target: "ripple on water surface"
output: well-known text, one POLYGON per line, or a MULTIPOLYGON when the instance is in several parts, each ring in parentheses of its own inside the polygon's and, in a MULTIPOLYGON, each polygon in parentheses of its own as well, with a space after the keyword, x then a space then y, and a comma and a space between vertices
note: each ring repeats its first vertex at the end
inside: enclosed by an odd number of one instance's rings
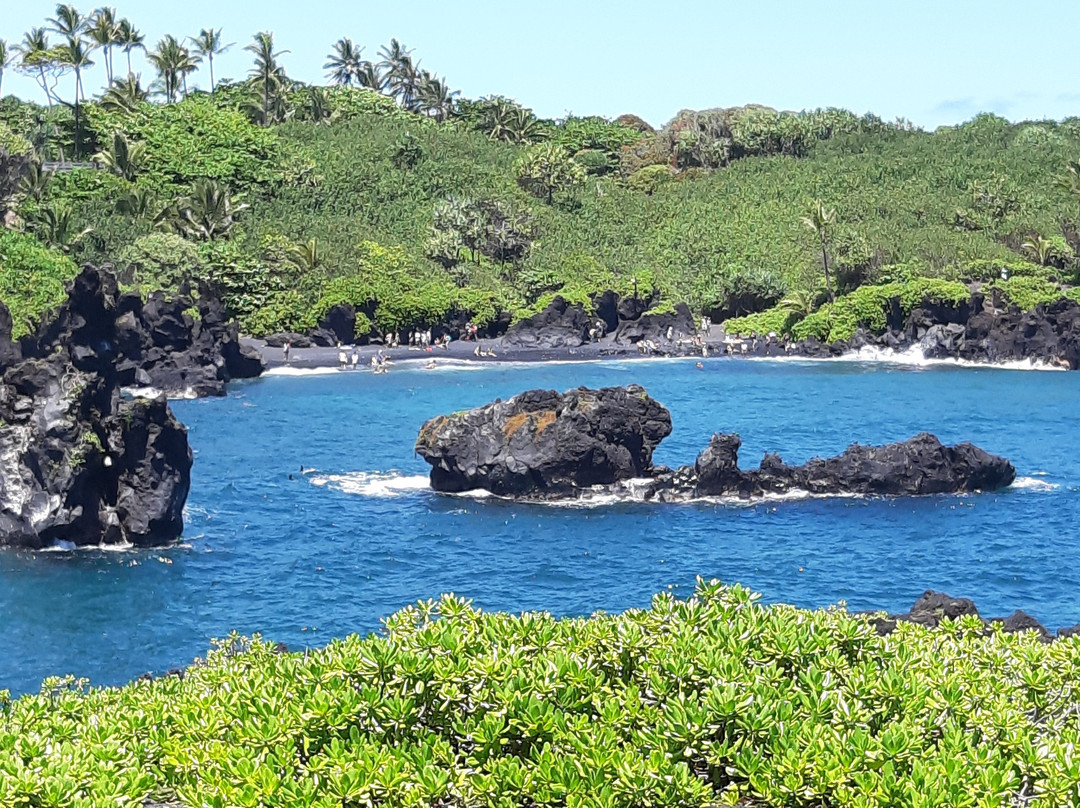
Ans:
POLYGON ((228 631, 258 632, 294 647, 323 643, 336 635, 378 629, 378 619, 415 600, 454 590, 487 609, 542 609, 565 615, 645 606, 656 591, 690 592, 696 575, 746 583, 773 599, 810 607, 846 600, 850 608, 906 609, 926 587, 971 596, 987 615, 1023 608, 1053 627, 1080 621, 1080 544, 1072 540, 1080 515, 1079 374, 833 362, 716 361, 699 370, 690 362, 626 362, 445 369, 437 374, 399 366, 383 377, 360 373, 273 377, 234 386, 228 398, 174 403, 197 453, 184 546, 164 552, 0 552, 0 613, 4 621, 0 689, 34 690, 45 675, 72 673, 106 684, 188 663, 228 631), (756 503, 705 502, 682 505, 616 503, 570 508, 515 504, 493 498, 437 497, 426 488, 426 465, 411 450, 422 421, 535 387, 624 384, 641 383, 673 412, 674 432, 657 451, 657 463, 690 462, 715 431, 736 431, 743 437, 742 465, 755 466, 765 451, 778 451, 789 463, 837 453, 853 441, 881 443, 931 430, 948 443, 967 439, 1015 461, 1020 479, 1011 489, 994 494, 897 500, 842 498, 756 503))

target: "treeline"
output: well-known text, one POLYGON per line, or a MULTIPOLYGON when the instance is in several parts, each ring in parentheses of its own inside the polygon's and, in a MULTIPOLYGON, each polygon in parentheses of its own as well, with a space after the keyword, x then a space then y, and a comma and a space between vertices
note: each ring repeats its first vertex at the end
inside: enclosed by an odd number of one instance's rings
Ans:
POLYGON ((253 68, 242 82, 213 77, 214 58, 231 45, 217 28, 187 39, 168 35, 146 54, 157 78, 144 88, 128 57, 147 46, 132 25, 108 8, 87 15, 60 5, 54 18, 5 52, 5 63, 39 78, 47 104, 0 99, 0 294, 26 328, 82 261, 113 262, 125 283, 145 291, 190 282, 213 285, 250 333, 310 329, 333 302, 352 302, 378 331, 469 319, 482 322, 534 311, 557 294, 587 306, 604 289, 645 295, 656 308, 684 301, 717 320, 771 310, 770 325, 796 311, 800 320, 858 288, 916 279, 979 281, 967 268, 978 261, 988 279, 1017 262, 1039 268, 1059 295, 1077 278, 1080 121, 1011 124, 990 114, 934 133, 841 110, 782 112, 759 106, 682 112, 658 131, 634 115, 547 120, 503 96, 461 99, 395 39, 370 62, 348 38, 335 43, 326 57, 327 86, 308 86, 287 76, 273 34, 260 32, 247 47, 253 68), (84 59, 102 58, 110 84, 96 97, 84 97, 87 62, 75 59, 81 47, 84 59), (213 92, 195 90, 196 70, 205 70, 213 92), (67 96, 55 90, 61 76, 73 79, 67 96))

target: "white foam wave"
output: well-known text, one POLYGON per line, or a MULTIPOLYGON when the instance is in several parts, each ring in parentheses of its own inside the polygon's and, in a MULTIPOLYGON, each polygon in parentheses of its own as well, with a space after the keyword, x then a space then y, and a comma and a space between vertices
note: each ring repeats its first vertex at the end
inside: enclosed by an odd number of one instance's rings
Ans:
POLYGON ((429 489, 429 478, 425 475, 405 475, 397 471, 388 472, 352 472, 340 474, 315 475, 310 477, 311 483, 316 486, 330 488, 344 493, 377 498, 391 498, 429 489))
MULTIPOLYGON (((1048 482, 1042 479, 1038 479, 1034 476, 1026 476, 1017 478, 1010 487, 1011 489, 1027 490, 1046 491, 1055 490, 1059 488, 1058 484, 1048 482)), ((1046 472, 1035 472, 1040 476, 1045 476, 1046 472)))
MULTIPOLYGON (((867 495, 848 493, 817 494, 801 489, 780 493, 767 493, 759 497, 719 496, 695 497, 668 503, 646 498, 646 492, 651 481, 647 479, 633 479, 622 482, 616 490, 601 487, 583 491, 577 497, 555 500, 527 500, 523 502, 509 497, 502 497, 482 489, 446 494, 442 496, 479 500, 492 499, 556 508, 591 509, 621 504, 699 504, 729 507, 748 507, 813 499, 869 499, 867 495)), ((313 475, 309 478, 313 485, 356 495, 375 498, 393 498, 431 490, 427 475, 406 475, 397 471, 384 472, 352 472, 340 474, 313 475)), ((1058 489, 1060 485, 1031 477, 1018 477, 1009 488, 1019 490, 1048 491, 1058 489)), ((1046 475, 1044 471, 1035 475, 1046 475)))
MULTIPOLYGON (((154 399, 162 395, 163 391, 158 388, 150 386, 143 387, 126 387, 121 389, 121 394, 127 397, 132 398, 154 399)), ((174 391, 167 393, 168 400, 194 400, 200 397, 198 393, 189 386, 182 391, 174 391)))
POLYGON ((129 542, 114 544, 87 545, 79 546, 72 542, 67 540, 57 539, 51 546, 42 548, 37 552, 48 553, 65 553, 94 551, 101 552, 112 552, 121 553, 130 551, 135 549, 135 545, 129 542))
POLYGON ((852 351, 837 357, 824 357, 820 358, 797 356, 753 357, 736 357, 759 361, 805 363, 830 362, 880 364, 912 368, 920 368, 946 366, 956 367, 1029 371, 1064 371, 1068 368, 1056 366, 1040 360, 1030 359, 999 362, 980 362, 956 358, 926 358, 920 346, 913 346, 903 351, 865 346, 857 351, 852 351))
POLYGON ((269 368, 262 374, 265 376, 279 376, 292 377, 315 376, 349 372, 340 368, 336 364, 332 366, 304 367, 282 366, 269 368))

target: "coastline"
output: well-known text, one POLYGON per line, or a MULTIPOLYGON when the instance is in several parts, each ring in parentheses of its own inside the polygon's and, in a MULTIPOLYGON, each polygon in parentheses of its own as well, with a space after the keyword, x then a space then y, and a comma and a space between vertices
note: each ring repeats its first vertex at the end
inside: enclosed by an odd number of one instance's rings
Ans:
MULTIPOLYGON (((691 360, 709 362, 719 359, 807 363, 871 363, 913 368, 951 367, 973 369, 1062 372, 1069 369, 1032 359, 997 362, 980 362, 956 358, 928 358, 918 353, 917 347, 902 351, 869 348, 853 349, 837 356, 812 356, 784 350, 784 343, 745 339, 740 342, 727 343, 722 332, 715 326, 705 341, 709 352, 707 358, 687 348, 647 355, 609 339, 572 348, 540 349, 504 347, 496 340, 482 341, 478 344, 495 349, 496 356, 475 356, 474 351, 478 343, 469 341, 453 341, 448 348, 412 349, 406 346, 388 349, 376 344, 356 347, 359 360, 356 371, 372 372, 371 359, 381 351, 395 365, 407 364, 414 370, 416 365, 435 361, 435 370, 444 367, 552 363, 578 363, 637 360, 691 360), (728 350, 732 345, 740 350, 728 350)), ((337 347, 292 348, 289 363, 284 362, 282 349, 268 346, 262 339, 242 338, 241 343, 259 352, 267 368, 262 375, 283 376, 311 375, 339 371, 337 347)))

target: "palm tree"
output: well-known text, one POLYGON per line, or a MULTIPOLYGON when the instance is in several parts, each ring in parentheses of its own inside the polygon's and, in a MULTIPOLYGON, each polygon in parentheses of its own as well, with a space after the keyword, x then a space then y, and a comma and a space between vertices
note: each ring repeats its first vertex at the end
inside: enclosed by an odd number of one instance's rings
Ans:
POLYGON ((342 38, 335 43, 332 51, 327 57, 327 61, 323 66, 327 73, 327 78, 337 84, 349 87, 355 82, 359 84, 362 65, 366 63, 362 59, 363 48, 355 46, 350 38, 342 38))
POLYGON ((13 53, 10 49, 6 40, 0 38, 0 98, 2 98, 2 86, 4 71, 6 67, 13 63, 13 53))
POLYGON ((154 192, 142 186, 134 186, 130 192, 116 201, 115 206, 116 213, 137 218, 154 218, 153 212, 156 208, 157 200, 154 192))
POLYGON ((382 94, 386 88, 386 81, 379 65, 377 65, 365 60, 361 64, 356 78, 358 86, 370 89, 382 94))
POLYGON ((783 309, 803 319, 814 311, 815 301, 816 296, 812 291, 804 289, 796 289, 790 291, 786 297, 780 302, 779 306, 783 309))
POLYGON ((101 164, 113 173, 131 182, 135 181, 140 165, 146 156, 146 144, 137 142, 131 143, 125 134, 119 131, 113 133, 111 140, 106 148, 95 154, 93 161, 101 164))
POLYGON ((116 17, 115 8, 102 7, 94 15, 87 30, 88 35, 94 45, 103 49, 104 60, 107 76, 107 86, 111 86, 113 82, 113 70, 112 47, 119 44, 119 27, 116 17))
POLYGON ((825 277, 826 288, 830 301, 835 300, 833 292, 829 273, 828 254, 829 229, 836 223, 836 209, 827 209, 821 200, 815 200, 807 214, 800 218, 804 227, 815 235, 819 240, 825 277))
POLYGON ((1022 248, 1027 251, 1034 257, 1041 266, 1048 266, 1056 254, 1054 243, 1049 239, 1037 235, 1030 240, 1023 243, 1022 248))
POLYGON ((138 106, 148 100, 149 93, 141 86, 140 77, 129 74, 124 80, 114 80, 112 85, 101 97, 101 107, 107 110, 131 113, 136 110, 138 106))
POLYGON ((287 260, 303 274, 307 275, 313 273, 322 263, 322 258, 317 241, 314 237, 307 242, 291 248, 287 253, 287 260))
POLYGON ((49 206, 41 209, 34 215, 32 225, 34 231, 38 238, 47 245, 63 252, 67 253, 87 235, 92 232, 92 228, 88 227, 79 232, 75 232, 75 226, 70 208, 63 206, 49 206))
POLYGON ((92 50, 81 38, 70 38, 65 45, 61 46, 57 49, 58 60, 61 65, 72 69, 75 75, 75 97, 73 106, 75 123, 74 157, 79 160, 81 146, 81 104, 84 98, 84 90, 82 80, 82 72, 95 64, 90 57, 92 50))
POLYGON ((20 55, 19 71, 29 75, 33 75, 45 94, 50 108, 54 105, 54 97, 49 83, 47 70, 51 70, 55 64, 45 28, 38 27, 32 29, 24 35, 22 42, 14 48, 20 55))
POLYGON ((56 8, 56 16, 48 19, 51 30, 70 40, 75 39, 81 39, 90 26, 90 19, 81 14, 74 6, 59 3, 56 8))
POLYGON ((160 40, 155 50, 148 54, 148 59, 158 72, 161 91, 165 96, 167 103, 174 103, 182 83, 186 86, 186 75, 195 69, 195 63, 187 49, 183 47, 173 35, 168 35, 160 40))
POLYGON ((133 25, 128 19, 123 19, 118 23, 117 42, 122 48, 126 55, 127 59, 128 75, 131 76, 133 72, 132 69, 131 57, 132 51, 140 49, 145 51, 145 37, 133 25))
POLYGON ((380 50, 381 61, 379 65, 386 79, 386 84, 393 94, 406 109, 411 108, 414 93, 419 76, 418 69, 419 65, 413 63, 410 51, 396 39, 391 39, 391 43, 380 50))
POLYGON ((453 112, 455 103, 454 98, 459 95, 459 91, 449 91, 445 81, 429 73, 425 70, 422 74, 422 79, 418 91, 418 102, 419 110, 440 122, 445 121, 453 112))
POLYGON ((271 97, 283 84, 286 78, 284 69, 277 61, 279 57, 290 51, 274 51, 273 33, 269 32, 260 32, 255 35, 254 41, 244 49, 255 55, 255 66, 249 73, 262 94, 262 126, 268 126, 271 120, 271 97))
POLYGON ((236 43, 222 44, 222 29, 214 29, 202 29, 197 37, 190 38, 198 56, 207 60, 210 72, 211 92, 215 89, 214 65, 214 57, 227 51, 236 43))
POLYGON ((45 170, 40 162, 32 161, 20 181, 19 190, 26 198, 41 202, 56 172, 49 170, 45 170))
POLYGON ((228 238, 235 223, 235 217, 250 206, 239 202, 239 197, 233 198, 227 188, 214 180, 200 179, 194 185, 190 194, 178 200, 172 213, 172 226, 185 238, 204 241, 210 241, 216 238, 228 238))
POLYGON ((333 110, 326 87, 309 86, 306 90, 306 104, 299 110, 303 120, 309 120, 315 124, 328 123, 333 117, 333 110))

